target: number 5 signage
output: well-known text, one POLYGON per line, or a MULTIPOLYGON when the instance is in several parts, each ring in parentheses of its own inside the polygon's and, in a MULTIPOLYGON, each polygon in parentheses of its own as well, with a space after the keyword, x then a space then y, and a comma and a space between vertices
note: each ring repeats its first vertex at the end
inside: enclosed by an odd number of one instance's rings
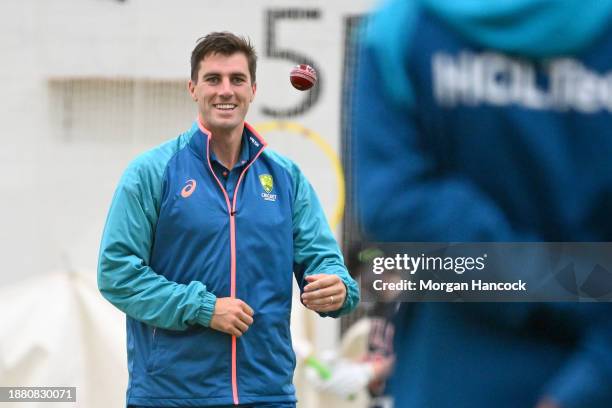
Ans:
POLYGON ((296 105, 288 107, 275 107, 263 106, 261 110, 263 114, 275 118, 288 118, 297 116, 305 113, 314 106, 319 99, 323 83, 323 74, 320 66, 310 57, 290 48, 284 48, 278 45, 278 33, 277 28, 280 21, 285 19, 292 20, 311 20, 315 21, 320 19, 320 11, 317 9, 277 9, 267 11, 266 18, 265 57, 272 59, 277 59, 289 61, 294 65, 303 64, 307 64, 314 68, 317 73, 318 80, 317 85, 309 91, 304 93, 303 100, 296 105))

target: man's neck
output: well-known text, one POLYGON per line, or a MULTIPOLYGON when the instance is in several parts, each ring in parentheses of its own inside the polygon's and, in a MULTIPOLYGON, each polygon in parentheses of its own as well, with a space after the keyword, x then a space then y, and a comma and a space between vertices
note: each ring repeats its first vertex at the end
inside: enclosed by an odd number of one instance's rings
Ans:
POLYGON ((239 160, 241 150, 243 127, 240 127, 231 131, 222 131, 210 129, 212 133, 211 142, 211 147, 219 162, 228 169, 231 170, 239 160))

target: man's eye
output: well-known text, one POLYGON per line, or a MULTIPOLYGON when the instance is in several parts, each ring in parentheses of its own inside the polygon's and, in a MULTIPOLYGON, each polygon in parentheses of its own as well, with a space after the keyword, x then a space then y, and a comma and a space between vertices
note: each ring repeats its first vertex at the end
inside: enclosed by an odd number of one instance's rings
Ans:
POLYGON ((233 82, 236 84, 241 84, 245 82, 244 78, 233 78, 233 82))
POLYGON ((215 77, 208 77, 210 78, 206 78, 205 81, 212 84, 215 84, 219 82, 219 79, 215 77))

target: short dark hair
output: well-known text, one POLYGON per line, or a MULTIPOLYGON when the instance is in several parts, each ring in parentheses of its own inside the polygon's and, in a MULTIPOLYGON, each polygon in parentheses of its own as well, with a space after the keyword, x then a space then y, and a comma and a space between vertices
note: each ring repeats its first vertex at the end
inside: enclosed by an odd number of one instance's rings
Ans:
POLYGON ((229 56, 239 52, 243 54, 247 57, 249 71, 251 78, 251 83, 255 83, 256 75, 256 70, 257 56, 254 48, 248 38, 241 37, 229 32, 213 32, 203 37, 199 38, 195 47, 192 52, 191 59, 191 78, 193 82, 197 82, 197 77, 200 64, 206 57, 212 54, 219 54, 229 56))

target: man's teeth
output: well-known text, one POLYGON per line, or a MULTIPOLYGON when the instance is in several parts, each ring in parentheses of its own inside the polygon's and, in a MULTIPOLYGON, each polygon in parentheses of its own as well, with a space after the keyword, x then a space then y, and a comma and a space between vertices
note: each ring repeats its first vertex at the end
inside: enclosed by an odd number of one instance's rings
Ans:
POLYGON ((235 108, 237 106, 233 104, 217 104, 213 106, 217 107, 216 108, 224 110, 230 110, 235 108))

